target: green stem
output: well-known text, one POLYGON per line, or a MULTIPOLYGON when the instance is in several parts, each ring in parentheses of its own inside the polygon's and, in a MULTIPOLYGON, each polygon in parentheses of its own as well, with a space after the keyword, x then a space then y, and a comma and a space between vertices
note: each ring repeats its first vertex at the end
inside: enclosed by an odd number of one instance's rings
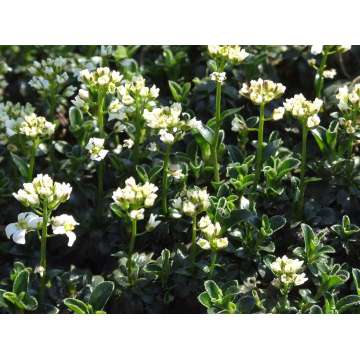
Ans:
POLYGON ((214 171, 213 178, 215 182, 219 182, 220 180, 220 167, 218 162, 219 134, 220 129, 221 125, 221 83, 217 81, 216 86, 216 112, 215 116, 216 124, 215 122, 214 141, 214 146, 212 150, 213 152, 213 165, 214 171))
POLYGON ((100 163, 99 163, 97 172, 98 182, 97 204, 97 217, 101 219, 103 212, 103 206, 104 190, 104 186, 103 184, 104 180, 105 160, 104 158, 100 163))
POLYGON ((282 294, 279 301, 280 305, 279 312, 283 314, 288 312, 287 308, 288 310, 288 292, 284 292, 286 293, 282 294))
POLYGON ((193 270, 195 267, 196 249, 196 241, 197 223, 197 218, 195 214, 192 218, 192 234, 191 251, 190 256, 191 262, 191 266, 193 270))
POLYGON ((327 48, 324 48, 324 52, 318 69, 315 79, 315 96, 319 98, 321 98, 324 84, 324 78, 323 73, 326 67, 328 56, 329 55, 326 49, 327 48))
POLYGON ((212 251, 211 256, 211 262, 209 274, 209 279, 212 279, 214 270, 215 268, 217 256, 217 252, 216 251, 212 251))
POLYGON ((46 269, 47 265, 46 252, 47 234, 48 220, 50 216, 50 214, 48 211, 48 205, 46 200, 43 205, 43 213, 42 232, 40 242, 41 242, 40 257, 40 266, 42 269, 41 279, 40 284, 40 305, 43 306, 44 300, 46 281, 46 269))
POLYGON ((127 265, 128 273, 128 281, 131 285, 132 283, 132 276, 131 278, 132 272, 132 256, 134 251, 135 243, 137 232, 137 220, 132 220, 131 223, 131 236, 129 245, 129 249, 127 265))
POLYGON ((134 140, 133 157, 135 167, 138 164, 139 154, 140 139, 141 137, 142 124, 141 111, 139 101, 137 96, 136 103, 135 123, 135 136, 134 140))
POLYGON ((306 121, 304 118, 302 121, 302 148, 301 163, 300 184, 300 189, 298 207, 298 217, 302 218, 303 214, 304 205, 305 183, 306 160, 307 154, 307 143, 308 131, 309 131, 306 125, 306 121))
POLYGON ((167 144, 164 157, 163 169, 162 186, 162 211, 165 217, 168 213, 167 201, 168 183, 168 173, 169 161, 171 149, 171 144, 167 144))
MULTIPOLYGON (((105 159, 99 163, 97 172, 98 182, 97 205, 97 218, 100 219, 103 213, 103 201, 104 187, 103 185, 104 181, 105 163, 105 159)), ((104 118, 103 109, 105 97, 102 93, 98 93, 98 100, 97 119, 100 137, 105 139, 104 122, 104 118)))
POLYGON ((262 169, 263 157, 263 148, 264 126, 264 116, 265 104, 261 102, 260 107, 259 121, 258 138, 257 146, 256 159, 256 167, 254 185, 254 189, 256 189, 260 179, 261 169, 262 169))
POLYGON ((35 138, 31 149, 30 157, 28 174, 28 178, 27 179, 30 183, 33 178, 34 169, 35 165, 36 152, 38 145, 38 138, 35 138))

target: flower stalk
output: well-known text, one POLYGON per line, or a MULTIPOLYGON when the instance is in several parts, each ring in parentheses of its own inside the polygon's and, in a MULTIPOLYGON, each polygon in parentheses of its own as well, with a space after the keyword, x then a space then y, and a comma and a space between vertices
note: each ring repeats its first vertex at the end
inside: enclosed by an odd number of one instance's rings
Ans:
POLYGON ((217 256, 217 252, 216 251, 212 251, 211 254, 211 261, 209 273, 209 279, 211 280, 213 277, 214 270, 216 265, 217 256))
POLYGON ((306 188, 305 180, 306 164, 307 156, 307 141, 309 129, 308 130, 305 118, 302 122, 302 143, 301 162, 300 183, 300 188, 298 206, 298 215, 301 219, 303 215, 304 205, 305 186, 306 188))
POLYGON ((222 95, 221 86, 222 86, 221 82, 217 81, 216 84, 216 100, 215 121, 216 121, 215 126, 214 137, 213 158, 213 165, 214 171, 213 178, 215 182, 219 182, 220 180, 220 166, 218 161, 219 139, 219 133, 221 126, 221 93, 222 95))
POLYGON ((259 123, 258 134, 257 150, 256 155, 256 168, 255 173, 254 188, 256 189, 260 179, 261 172, 263 160, 263 145, 264 131, 265 115, 264 117, 265 104, 263 101, 260 105, 259 123))
POLYGON ((29 167, 27 181, 29 181, 30 182, 32 180, 35 166, 36 151, 39 144, 39 139, 37 138, 36 137, 33 141, 33 142, 30 155, 29 167))
POLYGON ((48 208, 48 203, 45 199, 43 206, 43 217, 41 234, 40 243, 40 264, 41 270, 40 293, 40 304, 43 305, 44 301, 45 290, 46 282, 46 272, 47 264, 46 251, 47 239, 48 235, 47 232, 48 222, 51 215, 51 214, 48 208))
POLYGON ((196 268, 195 267, 196 249, 196 242, 197 224, 197 217, 195 213, 192 217, 192 237, 190 254, 191 264, 192 269, 196 268))
POLYGON ((131 220, 131 236, 129 245, 129 249, 127 265, 128 275, 128 281, 131 285, 132 283, 132 257, 134 250, 136 237, 137 235, 137 220, 135 219, 133 220, 131 220))
MULTIPOLYGON (((105 160, 100 162, 97 171, 98 184, 97 201, 97 218, 101 218, 103 211, 104 184, 105 160)), ((98 98, 97 120, 99 131, 100 137, 103 138, 105 137, 104 124, 104 115, 103 111, 105 96, 99 91, 98 98)))
POLYGON ((329 54, 326 46, 325 45, 323 52, 321 61, 318 70, 317 68, 317 73, 315 79, 315 97, 320 98, 322 97, 323 88, 324 84, 324 70, 326 69, 327 61, 329 54))
POLYGON ((169 162, 171 150, 172 147, 171 144, 166 144, 166 148, 164 156, 163 170, 162 183, 162 197, 161 201, 162 205, 162 211, 165 217, 166 216, 168 215, 167 192, 168 194, 168 178, 169 162))

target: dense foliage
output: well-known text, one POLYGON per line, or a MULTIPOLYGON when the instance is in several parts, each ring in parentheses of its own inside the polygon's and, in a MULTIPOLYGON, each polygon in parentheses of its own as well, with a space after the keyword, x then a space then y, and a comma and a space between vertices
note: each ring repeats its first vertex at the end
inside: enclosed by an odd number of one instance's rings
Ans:
POLYGON ((360 198, 360 161, 358 143, 360 136, 360 87, 358 83, 360 50, 357 46, 327 45, 320 46, 1 46, 0 52, 0 313, 225 313, 355 313, 360 308, 360 216, 358 211, 360 198))

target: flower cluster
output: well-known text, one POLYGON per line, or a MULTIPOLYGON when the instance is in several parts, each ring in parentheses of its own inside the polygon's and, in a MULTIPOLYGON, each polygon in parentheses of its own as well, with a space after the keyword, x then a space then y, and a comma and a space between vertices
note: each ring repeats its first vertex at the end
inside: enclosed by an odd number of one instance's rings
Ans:
POLYGON ((26 207, 31 207, 36 209, 41 208, 46 201, 48 208, 52 210, 57 208, 60 204, 67 201, 70 197, 71 192, 72 188, 69 183, 64 183, 54 182, 52 178, 48 175, 38 174, 31 183, 23 183, 23 189, 20 189, 17 193, 13 193, 13 196, 26 207))
POLYGON ((332 53, 343 53, 350 50, 351 49, 351 45, 312 45, 310 50, 313 55, 317 55, 323 53, 324 51, 325 50, 332 53))
POLYGON ((206 215, 201 218, 198 223, 199 228, 203 237, 199 238, 197 243, 202 249, 207 250, 217 251, 227 247, 228 245, 228 241, 227 237, 221 237, 222 230, 219 222, 213 223, 210 218, 206 215))
POLYGON ((97 101, 99 93, 103 96, 107 94, 115 94, 116 90, 120 85, 123 77, 118 71, 112 71, 107 67, 98 67, 95 71, 90 71, 87 69, 80 71, 79 78, 82 83, 84 87, 79 90, 78 94, 72 102, 75 106, 86 111, 88 111, 92 101, 97 101))
POLYGON ((127 213, 131 220, 140 220, 144 219, 144 208, 149 208, 153 206, 155 201, 157 197, 156 193, 158 189, 154 184, 147 182, 143 185, 137 184, 134 178, 130 176, 125 182, 125 188, 119 188, 113 192, 112 198, 113 198, 115 204, 120 207, 121 210, 127 213))
POLYGON ((274 262, 270 264, 270 268, 273 273, 276 277, 272 282, 273 286, 281 289, 287 292, 294 286, 299 286, 306 282, 307 280, 305 273, 302 273, 301 270, 304 262, 297 259, 290 259, 285 255, 281 258, 277 258, 274 262))
POLYGON ((88 143, 85 148, 89 151, 91 160, 98 161, 100 161, 104 159, 108 152, 109 151, 104 149, 104 142, 106 141, 102 138, 90 138, 88 143))
POLYGON ((179 217, 183 214, 187 215, 192 217, 205 211, 209 208, 210 204, 210 196, 206 189, 202 189, 195 187, 191 189, 188 189, 185 193, 183 197, 179 197, 173 200, 173 217, 179 217))
POLYGON ((278 98, 284 94, 286 87, 280 83, 276 83, 270 80, 264 80, 260 78, 258 80, 254 80, 250 81, 250 85, 245 83, 243 85, 239 93, 241 95, 251 100, 255 104, 257 105, 269 103, 271 101, 278 98))
POLYGON ((6 129, 8 137, 18 134, 22 134, 28 137, 33 138, 44 137, 48 137, 54 134, 55 128, 55 124, 48 122, 43 116, 38 116, 34 113, 27 115, 23 118, 19 118, 16 120, 10 119, 6 121, 6 129))
MULTIPOLYGON (((33 76, 31 80, 29 81, 29 85, 41 92, 45 92, 49 91, 53 83, 60 85, 65 85, 69 78, 68 72, 69 64, 68 60, 62 57, 58 57, 56 58, 49 58, 40 62, 36 61, 30 66, 29 71, 33 76)), ((68 86, 66 90, 64 95, 69 96, 73 95, 76 88, 72 86, 68 86)))
POLYGON ((8 140, 8 135, 3 130, 9 127, 9 133, 13 135, 12 129, 17 129, 24 120, 25 116, 32 114, 35 111, 31 104, 27 103, 24 106, 19 103, 14 104, 8 100, 6 103, 0 103, 0 144, 5 145, 8 140))
POLYGON ((243 62, 249 55, 250 54, 246 52, 246 50, 242 48, 238 45, 209 45, 208 48, 209 53, 211 57, 222 62, 228 62, 232 64, 239 64, 243 62))
POLYGON ((122 120, 130 118, 128 117, 136 112, 138 112, 142 114, 145 108, 151 108, 155 106, 155 99, 158 98, 160 90, 154 85, 151 87, 146 87, 145 80, 141 75, 135 75, 131 81, 125 81, 118 87, 116 93, 117 97, 109 104, 109 119, 118 119, 122 120))
POLYGON ((293 117, 294 117, 302 121, 306 121, 307 127, 311 129, 317 127, 320 123, 320 119, 318 115, 319 111, 320 111, 323 104, 322 100, 317 98, 313 101, 308 100, 301 94, 296 94, 292 99, 287 99, 284 103, 284 107, 286 111, 291 113, 293 117))
POLYGON ((31 212, 19 213, 17 222, 7 225, 6 230, 6 234, 8 238, 13 240, 16 244, 25 244, 25 235, 29 232, 36 230, 43 230, 44 223, 46 228, 51 224, 54 235, 63 234, 68 237, 68 246, 72 246, 76 238, 74 231, 76 225, 78 225, 73 216, 65 214, 51 218, 51 213, 61 204, 69 199, 72 189, 70 185, 65 183, 54 182, 52 178, 47 175, 40 174, 30 183, 25 183, 18 193, 13 193, 13 196, 25 206, 33 209, 35 213, 31 212))
POLYGON ((167 144, 172 144, 180 139, 184 136, 186 131, 195 128, 199 128, 203 124, 195 118, 185 120, 181 118, 182 112, 182 108, 180 103, 175 103, 168 107, 155 108, 151 111, 144 109, 144 117, 146 121, 147 126, 153 129, 157 129, 161 141, 167 144))
POLYGON ((344 113, 360 112, 360 84, 356 84, 351 91, 349 90, 348 86, 346 86, 339 88, 336 98, 338 99, 338 108, 344 113))
POLYGON ((127 81, 117 89, 119 98, 124 105, 129 106, 133 104, 136 100, 136 98, 141 97, 143 103, 147 102, 151 100, 155 100, 159 95, 159 89, 154 84, 150 88, 145 85, 145 79, 140 75, 138 75, 133 77, 132 81, 127 81))

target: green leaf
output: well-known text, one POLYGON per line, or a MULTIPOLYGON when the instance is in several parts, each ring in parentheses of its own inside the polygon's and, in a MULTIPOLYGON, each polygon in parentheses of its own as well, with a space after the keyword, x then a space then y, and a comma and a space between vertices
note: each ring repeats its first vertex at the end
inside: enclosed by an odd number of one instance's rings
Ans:
POLYGON ((17 155, 13 153, 10 153, 13 161, 20 173, 24 178, 27 178, 28 174, 29 168, 28 162, 17 155))
POLYGON ((22 298, 22 303, 25 310, 30 311, 34 311, 36 310, 38 306, 38 302, 36 298, 26 293, 23 299, 22 298))
POLYGON ((212 145, 214 141, 214 131, 209 127, 205 125, 198 127, 197 130, 203 139, 210 145, 212 145))
POLYGON ((312 305, 314 306, 311 306, 310 310, 310 314, 322 314, 323 312, 320 306, 316 305, 312 305))
POLYGON ((356 268, 353 268, 352 270, 352 274, 355 287, 358 295, 360 295, 360 270, 356 268))
POLYGON ((198 300, 204 307, 208 308, 208 309, 212 307, 212 304, 211 299, 207 292, 203 292, 198 296, 198 300))
POLYGON ((80 300, 73 298, 65 298, 63 302, 70 310, 77 314, 89 314, 88 307, 85 303, 80 300))
POLYGON ((110 206, 111 210, 120 218, 122 218, 126 215, 125 214, 121 208, 120 207, 120 206, 114 203, 113 202, 110 206))
POLYGON ((205 280, 204 286, 208 294, 213 301, 217 301, 221 299, 223 295, 222 291, 218 286, 213 280, 207 280, 206 282, 205 280))
POLYGON ((181 86, 174 81, 169 80, 168 82, 171 93, 173 97, 176 102, 181 102, 182 98, 181 93, 182 95, 182 90, 181 86))
POLYGON ((349 295, 344 297, 337 302, 336 306, 340 314, 346 311, 355 306, 359 306, 360 304, 360 296, 358 295, 349 295))
POLYGON ((270 218, 270 220, 271 228, 273 232, 275 232, 279 230, 283 227, 284 227, 286 223, 286 219, 284 216, 278 215, 276 215, 270 218))
POLYGON ((28 270, 23 270, 19 272, 16 277, 13 284, 13 292, 18 295, 23 292, 27 293, 28 290, 29 276, 30 275, 28 270))
POLYGON ((143 183, 144 182, 149 181, 149 177, 144 166, 138 165, 136 165, 136 171, 143 183))
MULTIPOLYGON (((315 244, 316 246, 315 239, 316 241, 316 236, 314 232, 310 226, 306 224, 301 224, 301 227, 303 235, 305 246, 306 249, 308 250, 313 249, 313 245, 315 244)), ((317 242, 318 244, 318 241, 317 242)))
POLYGON ((95 288, 91 294, 89 301, 89 302, 93 307, 95 311, 102 310, 105 306, 111 295, 114 289, 114 283, 110 281, 104 281, 95 287, 95 288))
POLYGON ((69 111, 69 117, 70 123, 72 127, 78 127, 82 125, 83 121, 83 116, 81 110, 74 106, 72 106, 69 111))

